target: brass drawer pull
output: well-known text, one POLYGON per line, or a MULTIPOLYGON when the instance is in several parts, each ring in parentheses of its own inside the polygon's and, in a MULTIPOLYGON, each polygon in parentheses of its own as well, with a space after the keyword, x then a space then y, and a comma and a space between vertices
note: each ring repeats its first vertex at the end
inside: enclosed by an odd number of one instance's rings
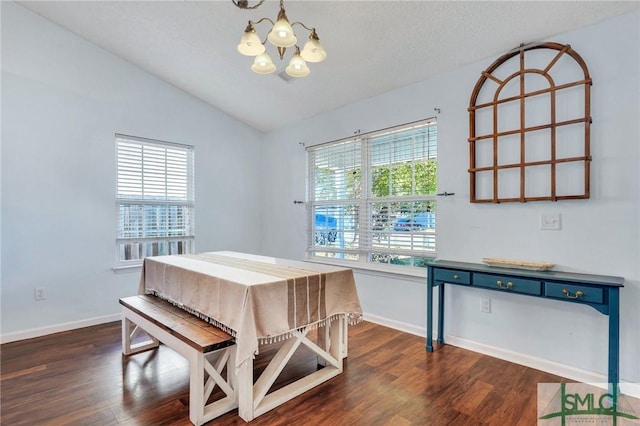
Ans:
POLYGON ((512 286, 513 288, 513 283, 510 281, 505 284, 500 280, 497 280, 496 283, 498 286, 499 287, 503 289, 510 289, 512 286))
POLYGON ((585 294, 581 291, 579 290, 574 294, 576 295, 571 295, 570 291, 566 289, 563 289, 562 292, 564 294, 568 297, 567 298, 573 299, 577 299, 584 295, 585 294))

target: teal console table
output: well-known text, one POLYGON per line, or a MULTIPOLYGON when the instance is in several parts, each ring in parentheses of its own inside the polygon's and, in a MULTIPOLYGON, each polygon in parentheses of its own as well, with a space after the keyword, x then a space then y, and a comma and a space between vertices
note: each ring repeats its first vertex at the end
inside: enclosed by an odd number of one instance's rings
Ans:
POLYGON ((550 271, 535 271, 488 266, 483 264, 439 260, 427 266, 427 334, 426 351, 433 352, 432 336, 433 332, 433 290, 438 287, 438 343, 443 344, 444 310, 444 284, 449 284, 542 298, 563 302, 587 305, 609 317, 608 348, 608 382, 614 384, 619 384, 619 291, 625 280, 621 277, 603 276, 550 271))

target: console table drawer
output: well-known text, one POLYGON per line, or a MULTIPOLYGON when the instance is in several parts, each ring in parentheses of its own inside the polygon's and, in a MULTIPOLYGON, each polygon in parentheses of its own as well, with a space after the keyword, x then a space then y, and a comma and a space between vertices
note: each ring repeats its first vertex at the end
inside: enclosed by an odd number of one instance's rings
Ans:
POLYGON ((474 274, 473 285, 475 286, 499 290, 503 290, 517 293, 521 293, 535 295, 541 295, 541 288, 542 284, 540 281, 524 279, 514 277, 483 274, 474 274))
POLYGON ((471 272, 461 271, 440 269, 436 269, 434 277, 435 281, 440 282, 452 283, 457 284, 464 284, 469 285, 471 282, 471 272))
POLYGON ((561 283, 547 282, 545 284, 545 296, 561 299, 566 301, 583 302, 602 304, 604 300, 603 295, 603 289, 585 286, 575 285, 569 285, 561 283))

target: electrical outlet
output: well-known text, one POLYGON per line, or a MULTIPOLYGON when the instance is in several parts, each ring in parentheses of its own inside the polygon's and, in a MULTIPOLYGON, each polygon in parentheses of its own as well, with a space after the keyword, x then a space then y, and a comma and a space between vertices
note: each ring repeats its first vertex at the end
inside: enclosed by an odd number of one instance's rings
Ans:
POLYGON ((44 287, 34 288, 34 299, 38 301, 38 300, 42 300, 46 299, 47 295, 46 290, 44 287))
POLYGON ((481 298, 480 311, 480 312, 485 313, 491 313, 491 299, 489 298, 481 298))

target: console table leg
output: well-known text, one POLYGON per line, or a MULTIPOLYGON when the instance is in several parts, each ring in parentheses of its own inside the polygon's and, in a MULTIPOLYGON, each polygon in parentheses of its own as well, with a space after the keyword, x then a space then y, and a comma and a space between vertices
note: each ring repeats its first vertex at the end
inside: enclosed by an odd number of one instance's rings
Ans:
POLYGON ((426 348, 427 352, 433 352, 433 344, 432 340, 433 328, 433 284, 434 280, 433 275, 433 270, 429 267, 427 273, 428 274, 427 281, 427 309, 426 344, 426 348))
POLYGON ((619 288, 611 288, 609 291, 609 333, 608 364, 608 377, 609 383, 617 389, 619 381, 619 288))
POLYGON ((441 282, 438 287, 438 336, 437 341, 440 345, 444 343, 444 331, 443 333, 444 325, 444 294, 445 284, 441 282))

